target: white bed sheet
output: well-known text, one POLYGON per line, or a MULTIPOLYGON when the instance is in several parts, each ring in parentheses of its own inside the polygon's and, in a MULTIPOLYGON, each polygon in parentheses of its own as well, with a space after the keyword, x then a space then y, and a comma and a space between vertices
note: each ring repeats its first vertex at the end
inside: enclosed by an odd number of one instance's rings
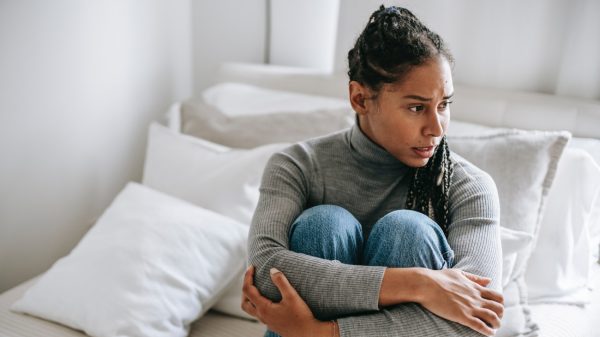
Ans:
MULTIPOLYGON (((10 306, 31 286, 35 283, 36 277, 1 294, 0 295, 0 337, 84 337, 88 336, 80 331, 69 328, 65 326, 27 315, 15 313, 9 310, 10 306)), ((262 324, 209 311, 207 314, 193 324, 190 332, 189 337, 263 337, 266 328, 262 324)))
POLYGON ((592 284, 595 288, 592 294, 591 304, 584 309, 580 307, 571 305, 548 304, 530 305, 533 318, 540 328, 539 333, 539 337, 600 337, 600 328, 597 323, 600 319, 600 264, 596 263, 593 268, 592 280, 592 284))

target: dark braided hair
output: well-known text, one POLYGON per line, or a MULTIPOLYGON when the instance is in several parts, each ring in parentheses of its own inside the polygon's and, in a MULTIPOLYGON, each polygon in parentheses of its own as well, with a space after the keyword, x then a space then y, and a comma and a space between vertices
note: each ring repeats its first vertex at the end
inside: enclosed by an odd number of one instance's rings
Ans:
MULTIPOLYGON (((377 93, 384 84, 400 82, 406 73, 414 67, 422 64, 434 57, 440 55, 446 58, 449 63, 453 65, 453 58, 440 36, 430 30, 416 17, 407 9, 393 6, 386 8, 382 5, 379 9, 372 14, 367 25, 348 54, 349 69, 348 73, 350 81, 356 81, 368 87, 377 93)), ((441 227, 446 235, 449 223, 448 214, 449 189, 454 168, 447 142, 444 135, 434 154, 425 166, 412 169, 411 175, 412 179, 406 201, 406 208, 418 211, 430 217, 441 227)))

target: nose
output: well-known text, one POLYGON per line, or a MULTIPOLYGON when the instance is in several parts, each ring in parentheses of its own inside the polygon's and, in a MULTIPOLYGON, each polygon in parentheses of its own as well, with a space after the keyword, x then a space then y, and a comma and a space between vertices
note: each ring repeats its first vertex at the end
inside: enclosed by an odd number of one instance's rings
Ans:
POLYGON ((423 131, 424 136, 442 137, 444 130, 443 125, 444 121, 442 116, 439 115, 437 111, 429 111, 427 114, 427 119, 423 131))

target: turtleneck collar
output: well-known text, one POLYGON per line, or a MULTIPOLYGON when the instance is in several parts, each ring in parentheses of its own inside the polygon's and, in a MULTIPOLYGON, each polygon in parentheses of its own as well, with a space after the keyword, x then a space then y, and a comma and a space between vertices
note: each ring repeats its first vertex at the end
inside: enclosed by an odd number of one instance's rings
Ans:
POLYGON ((368 138, 360 128, 358 124, 358 119, 355 123, 348 131, 347 138, 353 154, 360 162, 367 163, 374 166, 390 168, 398 168, 405 172, 409 167, 404 164, 383 148, 368 138))

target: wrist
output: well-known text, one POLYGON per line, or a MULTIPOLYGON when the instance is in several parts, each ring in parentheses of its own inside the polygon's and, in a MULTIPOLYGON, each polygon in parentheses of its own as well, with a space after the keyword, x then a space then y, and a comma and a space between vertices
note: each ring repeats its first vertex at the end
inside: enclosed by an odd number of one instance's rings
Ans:
POLYGON ((424 286, 428 277, 426 268, 387 268, 385 272, 380 291, 379 304, 382 307, 403 303, 413 302, 420 303, 425 295, 426 286, 424 286))
POLYGON ((420 268, 420 270, 416 273, 415 277, 417 281, 414 292, 413 297, 413 302, 421 304, 425 301, 431 290, 430 286, 432 278, 431 272, 435 271, 424 268, 420 268))
POLYGON ((311 330, 310 336, 319 337, 339 337, 339 329, 336 321, 320 321, 316 320, 311 330))

